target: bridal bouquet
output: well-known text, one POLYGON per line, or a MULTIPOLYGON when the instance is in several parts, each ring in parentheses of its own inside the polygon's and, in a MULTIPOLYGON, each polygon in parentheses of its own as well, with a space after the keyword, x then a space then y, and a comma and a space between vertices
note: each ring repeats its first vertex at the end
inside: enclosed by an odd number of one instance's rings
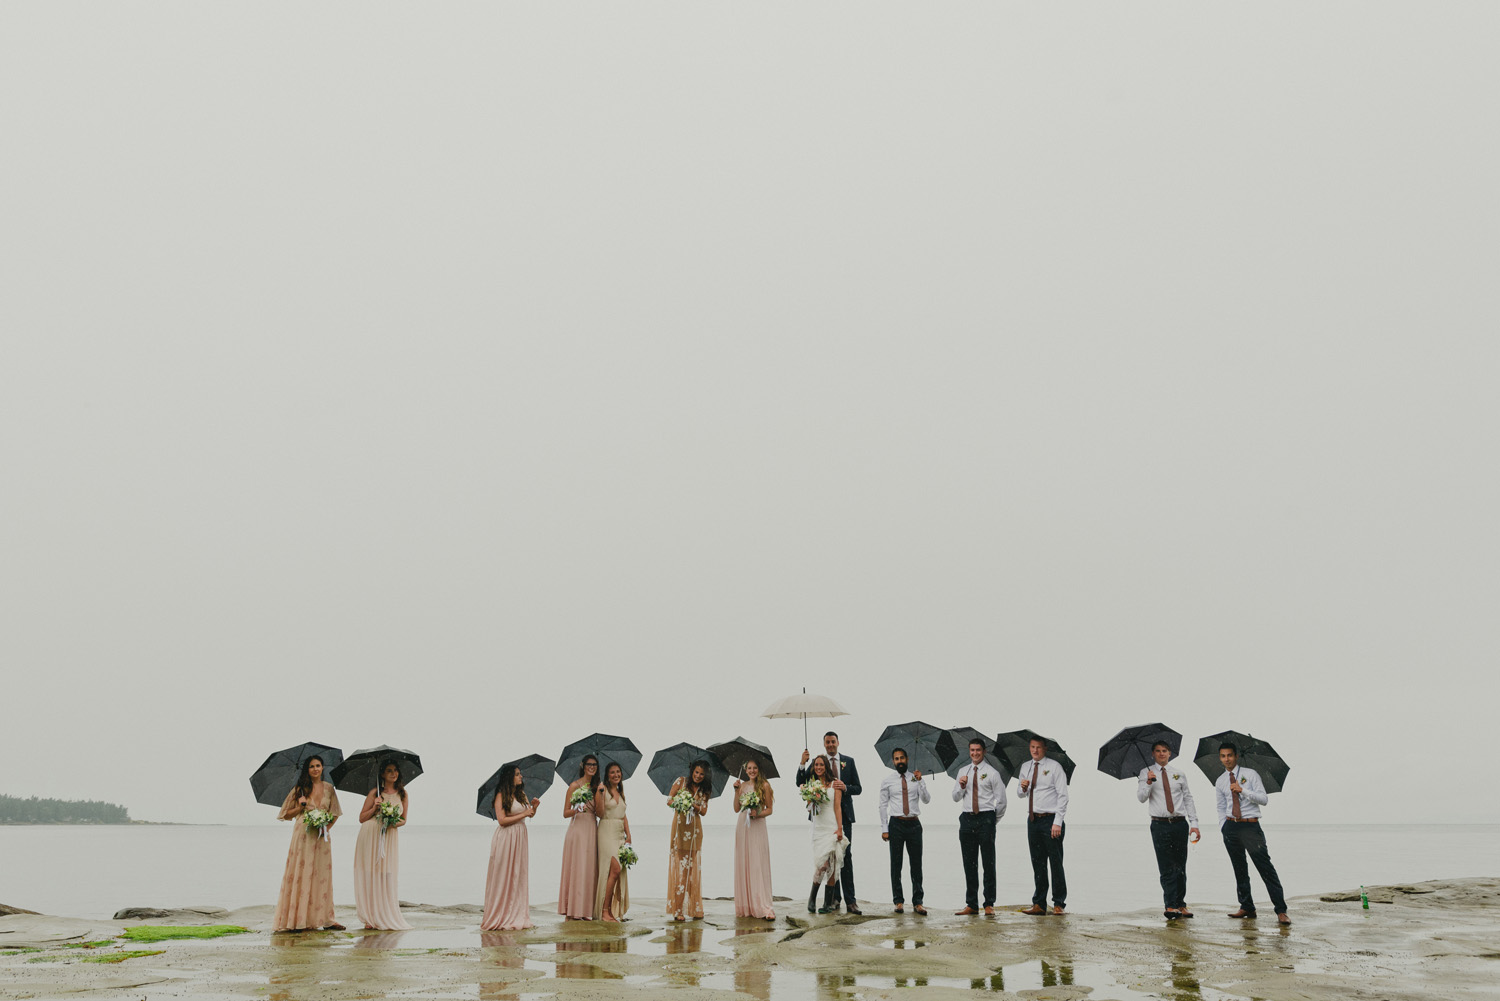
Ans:
POLYGON ((580 806, 588 804, 593 798, 594 794, 592 790, 586 785, 580 786, 571 793, 569 799, 569 803, 575 810, 580 806))
POLYGON ((376 809, 375 818, 380 820, 382 824, 382 830, 399 824, 403 819, 399 803, 389 801, 382 801, 376 809))
POLYGON ((819 779, 811 778, 800 789, 800 794, 810 813, 816 814, 820 806, 829 801, 829 794, 827 789, 819 779))
POLYGON ((635 864, 638 860, 638 855, 628 842, 620 848, 616 855, 622 867, 627 870, 635 864))
POLYGON ((669 801, 669 807, 681 815, 686 816, 695 808, 695 797, 688 790, 684 789, 674 795, 669 801))
POLYGON ((326 840, 328 836, 327 829, 335 818, 330 812, 319 809, 308 809, 302 815, 302 821, 305 827, 309 832, 322 837, 326 840))
POLYGON ((752 785, 740 798, 740 803, 742 808, 750 810, 756 809, 762 805, 762 801, 760 795, 752 785))

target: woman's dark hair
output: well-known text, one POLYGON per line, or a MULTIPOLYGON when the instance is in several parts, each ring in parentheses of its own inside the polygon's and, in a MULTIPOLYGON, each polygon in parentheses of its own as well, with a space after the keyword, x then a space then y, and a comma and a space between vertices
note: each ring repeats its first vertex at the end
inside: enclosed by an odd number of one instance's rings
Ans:
POLYGON ((395 785, 395 791, 404 802, 407 798, 405 789, 406 785, 400 764, 397 760, 389 758, 380 762, 376 775, 375 794, 379 797, 383 795, 384 779, 384 772, 389 765, 397 768, 398 776, 395 785))
POLYGON ((712 772, 709 764, 706 760, 700 759, 692 762, 688 767, 684 783, 684 789, 692 792, 695 796, 700 795, 707 799, 712 796, 712 772), (700 768, 704 771, 704 780, 700 783, 695 783, 692 778, 693 772, 700 768))
POLYGON ((606 764, 600 769, 599 776, 599 784, 601 787, 608 788, 608 774, 611 768, 619 767, 621 771, 621 780, 618 789, 617 795, 621 801, 625 801, 623 767, 616 762, 611 761, 606 764))
POLYGON ((587 754, 580 762, 578 774, 580 778, 585 776, 588 762, 593 761, 597 770, 598 764, 598 760, 596 756, 592 754, 587 754))
POLYGON ((311 797, 313 790, 313 781, 310 774, 310 765, 315 760, 323 764, 323 758, 319 755, 314 754, 304 760, 295 789, 299 797, 311 797))
MULTIPOLYGON (((512 805, 516 799, 516 789, 515 778, 520 769, 517 764, 511 763, 503 766, 500 771, 498 792, 501 800, 500 817, 509 815, 512 805)), ((523 796, 523 802, 529 804, 529 800, 524 799, 524 775, 521 789, 523 796)))
POLYGON ((831 779, 831 771, 826 756, 820 755, 813 758, 809 765, 808 774, 810 778, 818 778, 818 771, 816 766, 821 763, 823 767, 822 777, 818 779, 826 785, 831 779))

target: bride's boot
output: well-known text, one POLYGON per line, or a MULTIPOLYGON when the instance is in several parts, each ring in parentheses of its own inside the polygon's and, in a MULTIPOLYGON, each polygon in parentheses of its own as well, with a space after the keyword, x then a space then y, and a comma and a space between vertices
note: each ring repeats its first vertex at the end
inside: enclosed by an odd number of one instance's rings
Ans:
POLYGON ((819 914, 837 913, 837 905, 834 900, 834 886, 830 884, 824 887, 824 898, 823 905, 818 911, 819 914))
POLYGON ((814 882, 808 902, 807 909, 809 913, 815 913, 817 908, 817 897, 820 886, 819 882, 814 882))

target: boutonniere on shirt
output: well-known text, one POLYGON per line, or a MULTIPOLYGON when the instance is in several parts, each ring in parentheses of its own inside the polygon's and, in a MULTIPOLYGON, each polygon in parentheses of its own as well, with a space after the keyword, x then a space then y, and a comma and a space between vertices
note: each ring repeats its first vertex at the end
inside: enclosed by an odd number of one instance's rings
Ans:
POLYGON ((1181 777, 1180 773, 1172 773, 1172 779, 1180 781, 1181 777))
POLYGON ((1043 769, 1042 773, 1044 776, 1049 774, 1050 773, 1050 769, 1043 769))
POLYGON ((980 772, 980 779, 983 780, 987 778, 987 773, 980 772))

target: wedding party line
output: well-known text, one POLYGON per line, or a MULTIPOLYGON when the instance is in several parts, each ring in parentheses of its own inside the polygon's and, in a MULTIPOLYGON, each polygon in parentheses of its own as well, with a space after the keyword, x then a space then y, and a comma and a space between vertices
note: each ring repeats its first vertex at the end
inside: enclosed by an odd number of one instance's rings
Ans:
MULTIPOLYGON (((1023 728, 990 739, 972 727, 943 728, 917 721, 886 727, 874 746, 886 771, 876 794, 881 836, 888 846, 893 910, 904 913, 907 865, 914 913, 925 916, 921 811, 931 800, 930 778, 941 773, 952 779, 950 797, 960 805, 959 838, 966 888, 962 915, 993 914, 996 894, 996 830, 1008 807, 1007 785, 1023 803, 1034 890, 1028 916, 1064 915, 1068 891, 1064 859, 1073 758, 1052 739, 1023 728)), ((475 812, 494 820, 481 926, 485 931, 530 928, 528 821, 557 776, 567 780, 561 812, 567 823, 556 907, 565 920, 622 921, 630 907, 629 871, 638 859, 630 828, 625 787, 644 757, 626 737, 596 733, 566 746, 556 760, 535 753, 506 762, 479 787, 475 812)), ((258 802, 280 806, 279 819, 295 822, 273 924, 273 931, 342 930, 333 913, 332 831, 343 814, 336 790, 363 795, 353 861, 356 913, 367 929, 406 930, 398 896, 399 832, 410 820, 408 784, 423 773, 419 755, 386 745, 345 756, 335 747, 311 742, 272 753, 250 779, 258 802)), ((668 840, 667 915, 676 920, 702 919, 702 822, 711 802, 732 785, 731 807, 736 813, 733 865, 735 914, 744 918, 774 920, 769 839, 765 822, 775 811, 777 767, 770 749, 741 737, 704 748, 683 742, 655 753, 646 773, 673 813, 668 840)), ((1256 866, 1280 924, 1291 922, 1261 824, 1261 809, 1284 784, 1290 768, 1268 743, 1234 730, 1201 737, 1192 761, 1214 782, 1218 827, 1234 874, 1239 908, 1227 916, 1247 921, 1257 916, 1248 867, 1256 866)), ((1163 898, 1165 919, 1193 918, 1186 901, 1188 845, 1202 836, 1186 770, 1176 763, 1183 735, 1159 723, 1124 728, 1099 748, 1098 769, 1115 778, 1137 780, 1137 800, 1146 805, 1163 898)), ((809 912, 861 914, 854 886, 854 799, 864 792, 857 764, 830 729, 817 755, 804 748, 795 775, 798 803, 810 823, 809 912)), ((829 699, 805 695, 782 701, 785 718, 846 715, 829 699)))

